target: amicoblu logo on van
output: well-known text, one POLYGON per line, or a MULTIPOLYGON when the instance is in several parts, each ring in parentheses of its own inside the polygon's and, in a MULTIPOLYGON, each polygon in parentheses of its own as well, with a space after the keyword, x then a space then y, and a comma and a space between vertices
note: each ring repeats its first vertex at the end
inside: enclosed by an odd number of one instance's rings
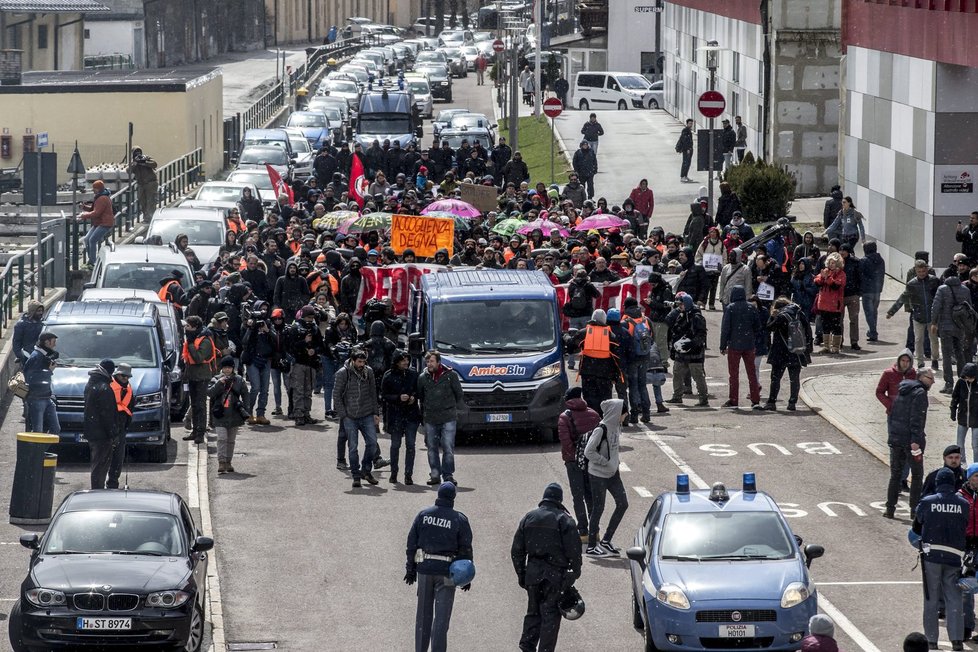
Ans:
POLYGON ((513 364, 502 366, 493 365, 485 366, 475 366, 471 368, 468 375, 472 377, 492 376, 525 375, 527 370, 524 366, 513 364))

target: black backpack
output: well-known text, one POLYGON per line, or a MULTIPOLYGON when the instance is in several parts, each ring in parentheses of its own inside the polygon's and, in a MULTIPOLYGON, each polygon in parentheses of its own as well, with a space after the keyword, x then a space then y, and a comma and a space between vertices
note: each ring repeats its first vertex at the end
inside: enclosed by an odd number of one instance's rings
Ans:
POLYGON ((949 288, 954 302, 951 312, 952 321, 959 329, 963 330, 967 337, 975 333, 976 325, 978 325, 978 314, 968 301, 958 301, 954 294, 953 288, 949 288))
POLYGON ((790 319, 788 323, 788 336, 785 341, 785 343, 790 352, 797 355, 804 355, 807 350, 807 340, 804 327, 796 310, 793 314, 789 315, 790 319))
POLYGON ((570 283, 568 291, 569 293, 569 305, 574 311, 581 312, 586 312, 588 309, 587 285, 582 285, 575 283, 570 283))
POLYGON ((578 433, 571 410, 565 410, 563 415, 568 421, 573 437, 575 437, 575 462, 578 468, 585 471, 587 470, 588 462, 584 453, 587 442, 587 438, 578 433))

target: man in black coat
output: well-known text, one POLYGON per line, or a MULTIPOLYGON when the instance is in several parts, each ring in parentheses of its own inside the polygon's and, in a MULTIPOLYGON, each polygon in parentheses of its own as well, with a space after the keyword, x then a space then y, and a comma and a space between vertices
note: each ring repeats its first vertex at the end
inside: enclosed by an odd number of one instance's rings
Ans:
POLYGON ((502 181, 506 183, 513 183, 518 189, 522 182, 530 180, 528 168, 525 162, 522 158, 522 153, 518 151, 513 154, 512 159, 501 165, 498 169, 501 170, 502 181))
POLYGON ((978 211, 973 211, 970 215, 968 224, 964 226, 959 222, 956 229, 955 240, 961 244, 961 252, 971 261, 978 261, 978 211))
POLYGON ((962 465, 962 450, 957 444, 951 444, 944 449, 943 454, 943 466, 932 471, 925 478, 922 486, 921 497, 936 493, 937 489, 936 478, 941 469, 947 468, 954 474, 954 490, 959 491, 966 481, 966 470, 962 465))
POLYGON ((684 391, 687 380, 691 377, 696 386, 699 397, 698 407, 709 407, 708 392, 705 375, 704 365, 707 336, 707 327, 705 319, 700 311, 694 304, 693 297, 684 292, 676 292, 676 306, 666 319, 669 329, 670 354, 675 363, 673 381, 673 397, 664 402, 674 404, 682 404, 684 391))
POLYGON ((589 140, 582 140, 579 148, 574 154, 572 161, 573 168, 580 178, 581 184, 585 186, 588 199, 594 198, 594 188, 593 179, 597 172, 598 168, 596 157, 590 146, 589 140))
POLYGON ((111 359, 105 359, 89 372, 89 378, 84 391, 83 437, 89 442, 91 466, 90 480, 92 489, 104 489, 106 485, 106 478, 119 434, 120 421, 117 416, 117 406, 114 393, 110 385, 116 366, 111 359))
POLYGON ((827 230, 842 209, 842 203, 843 195, 839 186, 835 184, 831 190, 829 199, 825 203, 823 211, 823 228, 827 230))
POLYGON ((494 183, 498 186, 502 185, 503 176, 503 168, 511 159, 513 155, 511 148, 506 143, 505 137, 499 137, 497 145, 490 151, 489 158, 493 166, 494 183))
POLYGON ((928 367, 918 371, 916 380, 905 380, 900 382, 897 396, 894 400, 888 420, 888 443, 890 450, 890 473, 884 517, 893 519, 904 467, 909 464, 912 472, 909 500, 912 515, 920 499, 923 471, 923 455, 926 444, 926 435, 925 431, 928 403, 927 393, 934 382, 934 371, 928 367))
POLYGON ((337 160, 327 148, 323 147, 313 161, 313 165, 315 176, 320 187, 324 187, 333 179, 333 174, 339 170, 339 165, 337 160))
POLYGON ((405 445, 404 480, 405 485, 413 485, 413 471, 416 447, 416 437, 421 418, 417 397, 418 373, 410 368, 410 358, 401 349, 393 353, 391 369, 383 376, 381 387, 381 395, 384 405, 384 425, 391 438, 390 460, 391 468, 390 482, 396 484, 398 480, 400 450, 402 439, 405 445))
POLYGON ((571 586, 581 573, 581 546, 576 524, 562 503, 563 491, 559 483, 551 483, 546 488, 539 506, 525 515, 518 526, 511 549, 511 555, 519 586, 527 591, 528 603, 519 649, 526 652, 540 650, 555 650, 562 616, 557 606, 562 593, 571 586))

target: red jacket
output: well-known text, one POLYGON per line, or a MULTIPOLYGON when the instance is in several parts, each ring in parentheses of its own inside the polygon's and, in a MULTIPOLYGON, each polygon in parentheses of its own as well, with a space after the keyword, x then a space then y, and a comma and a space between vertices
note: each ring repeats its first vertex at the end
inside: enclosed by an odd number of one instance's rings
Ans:
POLYGON ((636 210, 646 217, 646 219, 650 218, 654 209, 654 194, 650 187, 643 192, 638 186, 631 191, 629 197, 635 205, 636 210))
POLYGON ((837 313, 843 312, 844 306, 844 292, 846 281, 846 273, 840 269, 832 270, 824 269, 829 273, 825 275, 820 273, 813 279, 819 290, 815 305, 816 310, 820 312, 837 313))
POLYGON ((589 408, 582 398, 569 399, 566 404, 570 413, 569 418, 566 411, 558 417, 558 434, 561 445, 562 458, 564 462, 574 462, 576 442, 580 436, 587 436, 601 421, 600 415, 595 411, 589 408))
POLYGON ((114 214, 111 200, 109 194, 99 194, 94 201, 92 210, 80 214, 79 218, 85 220, 90 220, 93 227, 98 226, 115 226, 115 221, 114 214))
POLYGON ((976 495, 970 491, 966 483, 958 492, 968 503, 970 508, 969 515, 969 521, 966 530, 966 537, 970 540, 974 538, 978 538, 978 512, 976 512, 976 501, 976 495))
POLYGON ((900 372, 897 363, 882 373, 876 389, 876 398, 885 406, 887 415, 891 411, 893 402, 898 394, 899 383, 904 380, 911 380, 916 379, 917 375, 916 370, 913 366, 913 356, 909 349, 905 349, 898 357, 898 363, 900 358, 907 356, 910 360, 910 364, 906 372, 900 372))

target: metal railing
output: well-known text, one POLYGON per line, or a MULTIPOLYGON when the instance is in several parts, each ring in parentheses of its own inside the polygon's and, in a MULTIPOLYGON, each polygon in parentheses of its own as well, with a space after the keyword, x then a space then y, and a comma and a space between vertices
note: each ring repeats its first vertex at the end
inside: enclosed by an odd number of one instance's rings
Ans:
POLYGON ((38 242, 9 259, 0 275, 0 335, 15 316, 24 312, 26 301, 35 298, 40 301, 44 293, 44 288, 51 284, 48 280, 53 278, 57 256, 55 244, 56 237, 54 233, 49 233, 38 242))
MULTIPOLYGON (((203 180, 203 150, 198 148, 176 159, 157 169, 158 186, 158 206, 165 206, 180 199, 203 180)), ((139 226, 142 208, 139 204, 138 182, 132 181, 110 196, 116 221, 113 228, 113 240, 123 239, 139 226)), ((70 220, 65 221, 67 254, 66 258, 67 270, 78 270, 83 260, 84 246, 84 237, 90 228, 90 223, 70 220)))

